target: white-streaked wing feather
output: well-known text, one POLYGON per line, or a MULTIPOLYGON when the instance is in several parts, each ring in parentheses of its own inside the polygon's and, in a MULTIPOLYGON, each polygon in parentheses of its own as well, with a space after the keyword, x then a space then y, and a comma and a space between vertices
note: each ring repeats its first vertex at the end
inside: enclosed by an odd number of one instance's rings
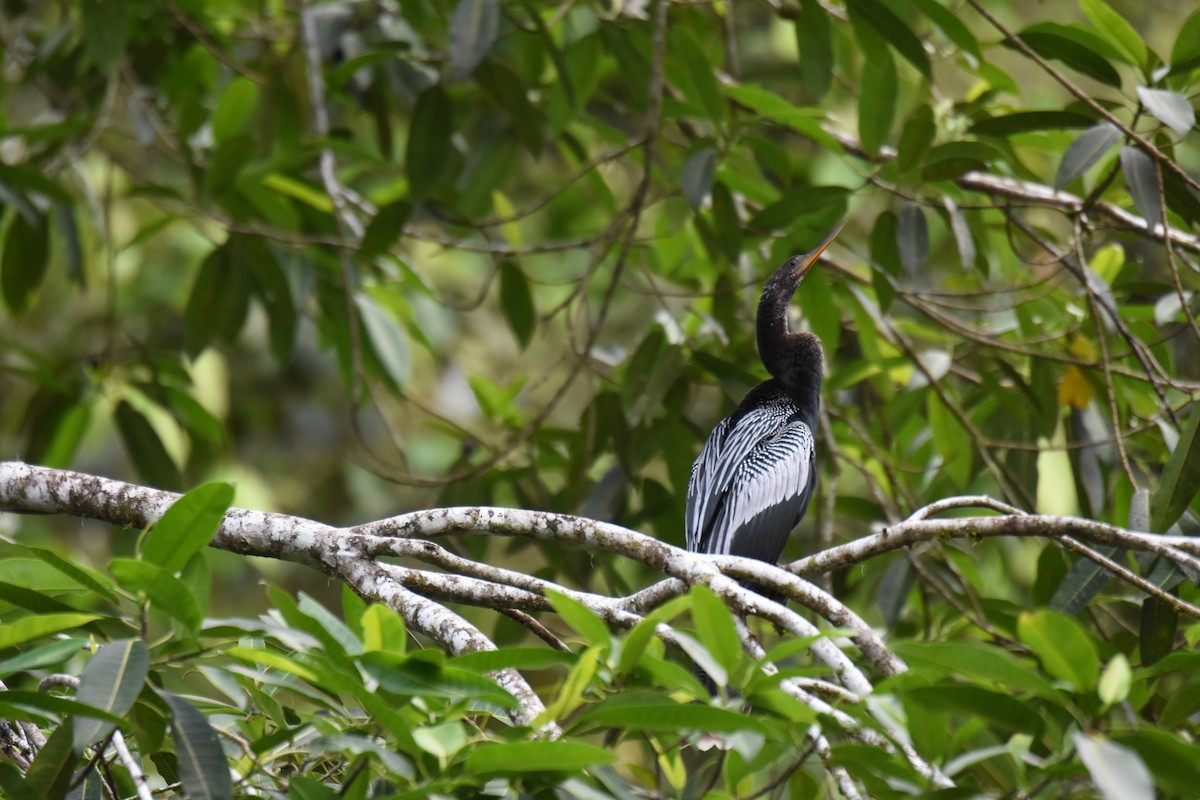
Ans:
POLYGON ((727 417, 713 431, 693 467, 687 494, 686 534, 688 550, 715 553, 732 553, 770 560, 777 558, 789 532, 806 508, 811 491, 813 451, 812 433, 805 424, 792 418, 792 407, 772 405, 751 410, 732 425, 727 417))

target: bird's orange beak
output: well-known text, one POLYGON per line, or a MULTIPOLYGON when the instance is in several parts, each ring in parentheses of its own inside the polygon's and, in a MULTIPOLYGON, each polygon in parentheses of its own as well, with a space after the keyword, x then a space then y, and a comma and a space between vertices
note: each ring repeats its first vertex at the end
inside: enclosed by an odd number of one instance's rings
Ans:
POLYGON ((846 220, 836 226, 818 246, 807 254, 799 258, 795 267, 797 277, 801 277, 805 275, 810 268, 817 263, 821 255, 846 225, 846 220))

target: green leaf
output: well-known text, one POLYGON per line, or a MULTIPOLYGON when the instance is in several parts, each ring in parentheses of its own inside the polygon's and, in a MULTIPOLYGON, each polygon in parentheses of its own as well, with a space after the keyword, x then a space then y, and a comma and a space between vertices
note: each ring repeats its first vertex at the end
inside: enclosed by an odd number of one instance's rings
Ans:
POLYGON ((533 105, 526 93, 526 88, 520 76, 503 64, 493 60, 480 65, 474 72, 474 78, 489 98, 503 108, 511 120, 519 141, 532 156, 540 157, 545 137, 546 116, 544 112, 533 105))
POLYGON ((564 772, 614 763, 617 759, 616 752, 580 741, 558 740, 479 744, 473 749, 463 765, 467 773, 564 772))
POLYGON ((931 68, 922 41, 894 11, 879 0, 847 0, 846 5, 852 19, 860 19, 872 27, 886 43, 913 65, 928 80, 932 79, 931 68))
POLYGON ((936 134, 936 125, 932 108, 927 104, 921 104, 915 110, 903 126, 897 147, 896 166, 903 173, 918 167, 931 146, 936 134))
POLYGON ((31 648, 0 661, 0 676, 6 677, 14 673, 60 665, 82 652, 90 645, 86 638, 64 638, 55 640, 48 644, 31 648))
POLYGON ((1139 86, 1137 89, 1138 97, 1149 113, 1169 127, 1180 136, 1186 136, 1196 124, 1195 109, 1186 97, 1176 92, 1139 86))
POLYGON ((1119 652, 1112 659, 1105 668, 1101 675, 1098 685, 1098 694, 1101 700, 1107 705, 1112 705, 1123 701, 1128 697, 1132 680, 1132 672, 1127 658, 1119 652))
POLYGON ((185 316, 184 339, 187 353, 194 357, 217 339, 232 344, 239 334, 247 314, 252 286, 252 275, 246 263, 240 263, 235 252, 240 237, 234 236, 211 252, 202 264, 189 296, 185 316))
POLYGON ((571 628, 582 636, 589 645, 599 647, 606 647, 610 645, 611 637, 606 623, 593 612, 577 600, 554 590, 546 590, 546 598, 554 609, 571 628))
POLYGON ((904 690, 902 694, 907 698, 929 707, 959 712, 971 718, 982 718, 1009 732, 1037 735, 1044 726, 1044 721, 1033 706, 1015 699, 1011 695, 973 686, 942 684, 933 686, 923 686, 904 690))
POLYGON ((278 259, 268 248, 262 247, 262 257, 252 259, 249 264, 253 282, 253 289, 268 314, 270 349, 276 363, 283 366, 291 360, 297 327, 297 313, 288 279, 278 259))
POLYGON ((741 252, 743 242, 740 218, 730 190, 723 182, 718 182, 713 186, 712 201, 714 228, 720 249, 731 263, 736 263, 741 252))
POLYGON ((970 126, 969 132, 979 136, 1005 137, 1035 131, 1073 129, 1086 128, 1094 124, 1093 118, 1080 113, 1068 111, 1024 111, 981 119, 970 126))
POLYGON ((1145 764, 1135 751, 1112 742, 1099 735, 1077 732, 1072 735, 1075 747, 1101 795, 1104 800, 1153 800, 1156 796, 1153 780, 1145 764))
POLYGON ((133 0, 84 0, 81 4, 82 18, 82 30, 85 49, 90 59, 102 72, 112 74, 124 59, 131 30, 135 4, 133 0))
POLYGON ((333 614, 322 604, 305 592, 300 592, 296 606, 298 611, 317 624, 324 634, 321 638, 327 650, 335 647, 351 655, 357 655, 363 651, 363 645, 343 621, 333 614))
POLYGON ((1147 596, 1142 602, 1140 614, 1139 635, 1139 646, 1141 658, 1141 665, 1145 667, 1153 665, 1168 655, 1174 650, 1179 618, 1179 612, 1172 606, 1153 596, 1147 596))
POLYGON ((699 209, 713 188, 713 179, 717 156, 716 150, 711 144, 706 144, 693 151, 684 164, 681 177, 681 186, 684 197, 693 210, 699 209))
POLYGON ((915 574, 908 560, 904 558, 896 558, 889 563, 875 586, 874 601, 881 613, 885 624, 889 630, 894 628, 901 618, 910 591, 915 582, 915 574))
POLYGON ((728 673, 732 673, 743 657, 743 651, 732 615, 728 607, 711 589, 697 585, 692 588, 693 601, 692 614, 700 642, 706 647, 728 673))
POLYGON ((570 664, 576 660, 576 655, 542 647, 508 647, 498 650, 482 650, 463 654, 450 660, 449 665, 479 672, 490 672, 508 668, 523 670, 534 670, 570 664))
POLYGON ((1190 797, 1200 783, 1200 764, 1195 757, 1195 742, 1191 740, 1185 742, 1168 732, 1148 725, 1139 725, 1136 730, 1113 730, 1112 738, 1116 743, 1134 750, 1150 770, 1160 788, 1179 797, 1190 797))
POLYGON ((1080 625, 1072 618, 1053 611, 1022 612, 1018 620, 1018 633, 1020 640, 1036 654, 1046 671, 1057 678, 1070 682, 1080 691, 1089 691, 1095 688, 1099 677, 1099 662, 1092 640, 1080 625))
POLYGON ((38 798, 58 798, 67 797, 76 770, 80 760, 73 745, 75 719, 66 716, 60 724, 51 734, 36 756, 24 778, 24 783, 38 798))
POLYGON ((835 224, 834 219, 844 219, 849 191, 843 187, 829 186, 810 186, 793 188, 775 202, 767 206, 747 223, 747 228, 762 232, 791 229, 803 223, 810 227, 821 227, 826 231, 835 224), (827 226, 823 224, 827 219, 831 220, 827 226))
POLYGON ((1172 74, 1175 74, 1177 68, 1200 60, 1200 8, 1191 13, 1180 27, 1172 49, 1171 56, 1172 74))
POLYGON ((943 199, 943 205, 946 210, 952 234, 964 269, 969 269, 976 263, 976 251, 973 237, 965 216, 950 196, 946 195, 943 199))
POLYGON ((181 623, 189 635, 195 635, 203 621, 203 613, 192 594, 185 584, 167 570, 146 561, 116 558, 110 562, 109 569, 125 590, 144 593, 156 609, 181 623))
POLYGON ((1091 23, 1103 37, 1127 58, 1128 63, 1136 66, 1146 64, 1148 57, 1148 51, 1142 39, 1135 29, 1119 14, 1103 0, 1080 0, 1080 7, 1091 23))
POLYGON ((8 228, 0 261, 0 289, 3 293, 5 303, 13 314, 19 314, 25 307, 34 291, 41 285, 46 273, 49 250, 49 233, 46 219, 39 215, 32 223, 24 215, 15 214, 8 228))
POLYGON ((172 694, 164 694, 164 698, 172 713, 171 725, 180 775, 183 788, 191 800, 226 800, 233 798, 233 792, 230 771, 220 740, 204 715, 183 698, 172 694))
POLYGON ((406 385, 411 375, 412 364, 407 334, 389 313, 382 308, 368 295, 359 293, 355 297, 355 302, 359 312, 360 320, 366 339, 384 372, 385 377, 398 389, 406 385))
POLYGON ((115 410, 114 416, 127 452, 143 479, 150 485, 176 491, 182 487, 183 478, 178 466, 167 452, 155 431, 145 417, 126 401, 121 401, 115 410))
POLYGON ((578 720, 579 725, 611 727, 633 730, 666 732, 692 730, 725 733, 744 731, 767 734, 767 727, 752 715, 728 709, 699 704, 682 704, 673 702, 661 695, 646 693, 629 693, 622 695, 615 695, 588 709, 578 720))
POLYGON ((896 68, 891 55, 885 49, 867 55, 860 80, 860 87, 858 107, 858 128, 862 146, 870 154, 877 155, 889 138, 894 121, 896 102, 899 90, 896 68))
POLYGON ((982 60, 982 55, 977 39, 955 13, 942 5, 936 0, 913 0, 914 5, 938 27, 947 38, 961 49, 978 60, 982 60))
POLYGON ((537 314, 531 290, 526 276, 514 262, 505 260, 500 267, 500 296, 501 308, 509 325, 523 350, 527 348, 537 328, 537 314))
POLYGON ((450 61, 459 78, 467 78, 488 55, 496 39, 499 26, 499 3, 495 0, 458 0, 450 24, 450 61))
POLYGON ((412 213, 412 205, 402 200, 383 206, 368 223, 359 250, 360 257, 369 263, 389 249, 403 232, 403 227, 412 213))
POLYGON ((672 71, 672 80, 688 100, 691 106, 704 113, 707 119, 719 123, 726 118, 726 106, 715 75, 713 60, 706 55, 685 26, 670 27, 672 49, 676 57, 668 61, 667 69, 672 71))
POLYGON ((193 556, 208 545, 233 501, 235 490, 231 484, 215 482, 196 487, 174 502, 147 535, 142 548, 142 558, 161 567, 169 573, 178 573, 193 556))
POLYGON ((94 620, 99 619, 99 615, 83 613, 52 613, 18 618, 0 627, 0 650, 5 649, 61 631, 76 629, 94 620))
POLYGON ((797 107, 779 95, 761 87, 749 85, 726 86, 725 93, 736 102, 749 108, 758 118, 794 128, 823 148, 835 153, 844 152, 842 145, 822 128, 818 121, 825 113, 823 109, 811 107, 797 107))
MULTIPOLYGON (((149 650, 141 640, 118 640, 101 645, 85 666, 76 697, 77 701, 116 716, 123 716, 129 712, 145 684, 149 666, 149 650)), ((91 718, 81 718, 76 720, 73 742, 75 751, 80 754, 85 747, 108 735, 115 726, 109 721, 91 718)))
POLYGON ((1055 189, 1060 189, 1068 183, 1082 175, 1103 157, 1120 138, 1120 131, 1110 123, 1105 122, 1088 129, 1080 134, 1065 152, 1059 166, 1054 183, 1055 189))
POLYGON ((214 138, 219 142, 226 141, 244 133, 248 123, 254 112, 260 105, 260 87, 248 78, 239 76, 230 81, 221 94, 213 113, 211 126, 214 138))
MULTIPOLYGON (((1120 88, 1122 78, 1108 60, 1109 55, 1116 55, 1104 40, 1089 32, 1068 26, 1054 23, 1039 23, 1022 30, 1017 36, 1043 58, 1061 61, 1069 67, 1110 86, 1120 88)), ((1017 49, 1014 42, 1006 39, 1005 46, 1017 49)))
POLYGON ((410 200, 416 204, 434 192, 449 162, 452 147, 451 137, 446 133, 451 130, 453 111, 450 99, 440 86, 433 86, 421 93, 413 110, 405 154, 405 164, 409 182, 410 200))
MULTIPOLYGON (((1090 559, 1081 558, 1076 561, 1057 587, 1048 604, 1051 609, 1068 614, 1074 614, 1084 609, 1096 596, 1112 576, 1108 571, 1090 559)), ((1119 562, 1124 556, 1125 550, 1116 547, 1103 546, 1094 548, 1098 553, 1119 562)))
POLYGON ((935 675, 961 677, 984 683, 999 683, 1046 698, 1057 698, 1062 694, 1025 662, 1008 652, 993 645, 970 642, 909 642, 895 642, 892 649, 918 674, 931 670, 935 675))
POLYGON ((1161 222, 1161 207, 1159 201, 1159 185, 1158 176, 1153 162, 1149 155, 1136 147, 1125 145, 1120 148, 1120 162, 1127 187, 1136 207, 1152 228, 1161 222))
MULTIPOLYGON (((370 651, 358 657, 364 671, 378 682, 382 689, 397 695, 420 697, 438 697, 454 700, 473 699, 485 702, 501 709, 515 708, 516 700, 493 681, 472 671, 446 665, 426 657, 424 653, 402 656, 389 651, 370 651)), ((441 653, 433 653, 436 658, 441 658, 441 653)), ((262 658, 259 652, 254 658, 262 658)))
POLYGON ((795 28, 800 54, 800 71, 803 82, 813 101, 820 101, 827 93, 832 83, 834 60, 832 27, 826 12, 816 0, 801 0, 800 8, 795 20, 795 28))

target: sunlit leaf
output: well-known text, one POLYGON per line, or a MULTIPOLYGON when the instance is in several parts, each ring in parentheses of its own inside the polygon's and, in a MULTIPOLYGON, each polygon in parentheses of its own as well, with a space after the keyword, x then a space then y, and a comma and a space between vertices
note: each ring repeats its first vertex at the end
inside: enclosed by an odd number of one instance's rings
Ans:
POLYGON ((1080 0, 1080 7, 1098 32, 1106 39, 1134 65, 1141 65, 1147 61, 1148 51, 1138 32, 1104 0, 1080 0))
POLYGON ((474 748, 462 766, 470 773, 501 773, 569 771, 613 763, 618 758, 614 752, 585 742, 564 740, 497 743, 485 743, 474 748))
POLYGON ((1022 612, 1018 621, 1018 633, 1021 641, 1035 653, 1047 671, 1056 677, 1071 682, 1078 690, 1091 690, 1096 686, 1100 672, 1098 659, 1093 643, 1084 630, 1074 619, 1053 611, 1022 612))
POLYGON ((1097 735, 1075 732, 1073 738, 1076 748, 1092 779, 1104 800, 1153 800, 1156 796, 1150 773, 1145 764, 1136 752, 1097 735))
POLYGON ((143 544, 142 557, 169 572, 179 572, 193 555, 208 545, 234 498, 234 487, 227 483, 208 483, 195 488, 174 502, 150 531, 143 544))
POLYGON ((260 104, 260 90, 257 84, 245 77, 239 76, 231 80, 222 93, 213 112, 212 127, 214 137, 219 141, 227 140, 243 133, 252 115, 260 104))
POLYGON ((1176 92, 1139 86, 1137 90, 1139 99, 1151 114, 1181 136, 1187 135, 1196 124, 1195 109, 1187 98, 1176 92))

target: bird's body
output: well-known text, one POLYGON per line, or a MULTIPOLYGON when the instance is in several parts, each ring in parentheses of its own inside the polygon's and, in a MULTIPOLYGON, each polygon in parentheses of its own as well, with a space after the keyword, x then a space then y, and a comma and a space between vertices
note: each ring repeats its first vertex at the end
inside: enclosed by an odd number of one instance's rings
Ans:
POLYGON ((758 309, 757 330, 760 357, 772 378, 751 390, 731 415, 715 426, 692 470, 687 493, 686 542, 692 552, 745 556, 772 563, 777 561, 791 531, 805 514, 816 483, 814 434, 819 416, 823 360, 821 344, 815 335, 788 331, 787 306, 804 275, 836 235, 840 227, 808 255, 790 258, 767 279, 758 309))

